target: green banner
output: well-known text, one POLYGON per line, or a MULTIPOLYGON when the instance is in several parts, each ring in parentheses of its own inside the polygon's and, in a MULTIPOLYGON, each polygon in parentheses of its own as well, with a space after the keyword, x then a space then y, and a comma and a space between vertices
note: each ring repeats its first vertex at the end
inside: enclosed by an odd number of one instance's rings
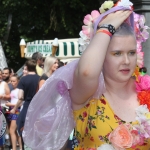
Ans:
POLYGON ((50 44, 29 44, 31 45, 27 45, 27 53, 28 53, 32 54, 31 53, 39 52, 44 54, 48 54, 52 53, 52 45, 50 44))

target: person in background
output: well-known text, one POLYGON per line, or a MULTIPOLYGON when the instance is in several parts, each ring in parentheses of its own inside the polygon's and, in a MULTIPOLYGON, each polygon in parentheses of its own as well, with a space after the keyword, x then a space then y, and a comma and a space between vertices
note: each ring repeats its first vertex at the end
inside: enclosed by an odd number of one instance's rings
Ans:
POLYGON ((65 65, 62 61, 58 60, 58 68, 59 68, 65 65))
POLYGON ((32 55, 32 59, 36 61, 36 71, 39 76, 41 76, 43 73, 43 69, 41 67, 43 64, 43 57, 41 53, 37 52, 36 52, 32 55))
POLYGON ((119 0, 118 2, 106 1, 100 8, 100 13, 94 10, 90 15, 85 15, 84 23, 89 26, 84 27, 80 33, 82 40, 79 42, 84 43, 81 48, 83 53, 80 59, 69 64, 63 69, 58 69, 51 78, 49 78, 45 84, 46 88, 42 88, 33 99, 29 107, 26 122, 24 129, 24 139, 30 147, 38 150, 53 147, 50 149, 60 149, 67 139, 72 129, 75 128, 74 133, 78 144, 73 146, 74 150, 136 150, 150 150, 150 90, 150 76, 148 75, 141 76, 137 69, 138 61, 137 53, 140 48, 137 47, 137 41, 141 44, 147 40, 148 36, 142 36, 144 33, 148 35, 147 26, 144 25, 145 20, 143 14, 142 16, 134 13, 132 3, 128 0, 119 0), (94 23, 94 13, 98 17, 94 23), (104 6, 109 6, 111 4, 110 9, 104 6), (65 131, 69 128, 68 133, 65 131), (143 22, 139 19, 142 18, 143 22), (89 43, 87 44, 87 38, 89 43))
MULTIPOLYGON (((16 121, 18 117, 18 115, 20 111, 19 109, 14 113, 16 114, 10 114, 9 113, 8 118, 10 122, 9 132, 10 134, 12 146, 12 150, 17 150, 17 145, 16 147, 17 139, 18 139, 20 150, 22 149, 21 138, 22 137, 18 136, 17 131, 16 132, 17 126, 16 121)), ((10 80, 14 89, 12 90, 10 96, 11 94, 11 98, 10 102, 8 102, 7 101, 6 106, 9 106, 11 110, 14 107, 18 100, 18 96, 19 90, 17 87, 19 81, 19 77, 15 74, 11 76, 10 80)))
MULTIPOLYGON (((14 70, 8 67, 4 67, 6 68, 3 68, 2 75, 3 81, 4 81, 8 84, 10 91, 10 93, 13 89, 13 87, 10 81, 10 79, 13 73, 15 73, 12 71, 14 70)), ((10 147, 11 147, 11 144, 9 143, 11 143, 9 135, 9 131, 7 129, 5 137, 6 141, 6 145, 10 147)), ((7 122, 8 128, 9 130, 9 125, 10 125, 8 120, 7 117, 8 119, 7 115, 9 114, 5 113, 5 115, 7 122)))
MULTIPOLYGON (((17 87, 19 90, 18 102, 17 103, 14 107, 10 112, 10 113, 15 114, 15 113, 18 108, 22 103, 22 101, 24 101, 23 108, 20 113, 17 120, 17 128, 18 132, 22 139, 22 131, 24 126, 26 115, 28 108, 29 105, 32 99, 36 93, 38 85, 39 80, 39 76, 36 73, 36 61, 32 59, 31 60, 27 60, 25 64, 27 66, 28 74, 25 76, 24 76, 21 78, 17 87)), ((24 150, 24 146, 23 139, 22 140, 22 144, 23 150, 24 150)))
POLYGON ((9 87, 10 91, 13 90, 13 87, 10 81, 10 79, 12 72, 11 68, 5 67, 2 72, 2 77, 3 81, 7 82, 9 87))
POLYGON ((47 57, 46 58, 44 64, 43 72, 44 72, 42 76, 40 78, 39 84, 39 88, 43 87, 42 86, 45 82, 52 74, 58 67, 58 59, 54 57, 50 56, 49 56, 47 57))
MULTIPOLYGON (((5 109, 6 109, 5 106, 6 102, 10 99, 10 90, 7 83, 6 82, 2 80, 2 72, 0 69, 0 105, 2 110, 5 115, 6 118, 5 109)), ((2 149, 5 147, 3 147, 5 143, 5 133, 0 139, 0 148, 2 149)))
POLYGON ((23 76, 26 76, 28 73, 27 67, 28 66, 24 65, 23 70, 23 76))

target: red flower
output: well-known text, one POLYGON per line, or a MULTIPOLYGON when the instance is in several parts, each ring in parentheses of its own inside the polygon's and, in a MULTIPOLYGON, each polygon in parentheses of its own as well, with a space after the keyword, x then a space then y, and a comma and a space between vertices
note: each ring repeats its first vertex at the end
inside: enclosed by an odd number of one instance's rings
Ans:
POLYGON ((86 126, 85 133, 88 134, 88 128, 86 126))
POLYGON ((87 111, 83 112, 83 118, 87 117, 87 112, 85 112, 87 111))
POLYGON ((94 142, 94 138, 92 137, 90 137, 90 140, 94 142))
POLYGON ((84 106, 87 108, 88 108, 90 104, 89 103, 84 106))
POLYGON ((100 99, 101 103, 104 103, 102 104, 106 105, 106 101, 104 99, 100 99))
POLYGON ((150 111, 150 90, 147 91, 142 91, 138 93, 138 97, 140 104, 141 105, 145 105, 145 103, 150 111))
POLYGON ((119 120, 120 121, 121 120, 118 116, 114 114, 114 118, 118 121, 119 120))

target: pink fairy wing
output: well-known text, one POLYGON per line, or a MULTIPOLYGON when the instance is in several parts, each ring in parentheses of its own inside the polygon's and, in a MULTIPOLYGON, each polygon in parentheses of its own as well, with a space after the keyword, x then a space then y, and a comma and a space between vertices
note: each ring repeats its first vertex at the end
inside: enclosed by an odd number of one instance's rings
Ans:
MULTIPOLYGON (((27 114, 23 133, 23 137, 25 144, 33 150, 48 150, 46 149, 58 150, 64 145, 68 138, 71 132, 75 126, 75 124, 73 116, 73 112, 71 106, 71 101, 70 96, 68 90, 72 88, 73 82, 73 77, 74 71, 78 63, 78 60, 75 60, 67 65, 56 70, 52 75, 45 83, 39 91, 34 97, 31 102, 29 106, 27 114)), ((104 85, 102 73, 99 79, 99 86, 96 92, 93 96, 95 98, 99 98, 104 90, 104 85)))

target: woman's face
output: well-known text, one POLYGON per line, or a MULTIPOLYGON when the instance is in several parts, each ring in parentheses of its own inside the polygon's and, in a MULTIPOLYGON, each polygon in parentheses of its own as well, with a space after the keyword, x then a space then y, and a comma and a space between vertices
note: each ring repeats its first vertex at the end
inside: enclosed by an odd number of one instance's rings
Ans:
POLYGON ((55 61, 50 70, 53 72, 58 68, 58 60, 55 60, 55 61))
POLYGON ((23 76, 26 76, 28 73, 27 66, 24 66, 23 71, 23 76))
POLYGON ((13 77, 15 76, 11 77, 11 79, 10 80, 13 87, 14 88, 16 88, 18 84, 18 80, 17 77, 13 77))
POLYGON ((112 38, 108 48, 103 68, 105 79, 109 78, 110 80, 121 82, 128 81, 132 75, 135 69, 137 61, 136 46, 136 41, 134 37, 129 35, 130 36, 121 36, 123 37, 116 36, 112 38))

